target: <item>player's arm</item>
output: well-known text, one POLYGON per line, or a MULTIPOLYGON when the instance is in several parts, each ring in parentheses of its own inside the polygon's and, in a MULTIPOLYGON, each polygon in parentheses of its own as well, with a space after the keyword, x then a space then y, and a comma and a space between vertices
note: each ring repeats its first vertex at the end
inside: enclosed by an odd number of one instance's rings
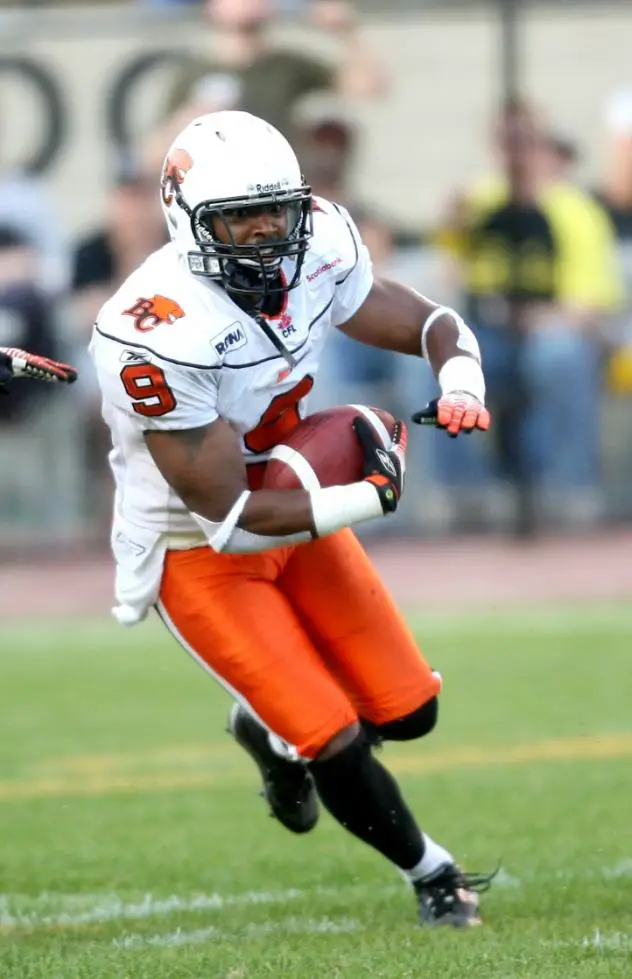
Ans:
MULTIPOLYGON (((478 343, 472 331, 456 312, 431 301, 404 285, 387 279, 376 279, 367 296, 355 314, 340 326, 341 330, 355 339, 372 346, 425 358, 429 363, 439 383, 441 395, 437 403, 437 424, 454 436, 478 428, 486 430, 491 422, 485 405, 485 386, 478 343)), ((413 415, 413 420, 421 422, 424 412, 413 415)))
POLYGON ((209 424, 190 429, 147 430, 143 433, 151 456, 167 483, 175 490, 205 533, 211 547, 218 551, 237 552, 255 552, 312 539, 394 510, 401 492, 404 472, 405 428, 400 425, 393 434, 393 450, 387 454, 364 420, 359 420, 356 430, 365 454, 365 479, 352 485, 310 490, 248 490, 245 465, 238 436, 226 421, 217 419, 209 424))
POLYGON ((102 326, 96 326, 90 347, 106 409, 122 413, 137 436, 143 439, 151 458, 168 485, 175 491, 203 530, 210 546, 215 550, 236 553, 263 551, 321 536, 395 510, 403 483, 405 442, 405 426, 396 424, 388 449, 358 421, 357 435, 364 449, 364 478, 350 485, 304 490, 249 490, 240 435, 218 414, 220 367, 207 363, 201 368, 148 353, 146 358, 134 350, 130 359, 102 326))
MULTIPOLYGON (((145 431, 145 440, 154 461, 165 479, 176 492, 191 512, 217 525, 223 524, 235 503, 248 491, 246 469, 238 436, 228 423, 220 418, 207 425, 187 430, 145 431)), ((305 491, 284 491, 263 490, 250 493, 235 524, 253 533, 274 536, 290 535, 311 530, 312 518, 309 494, 305 491)))

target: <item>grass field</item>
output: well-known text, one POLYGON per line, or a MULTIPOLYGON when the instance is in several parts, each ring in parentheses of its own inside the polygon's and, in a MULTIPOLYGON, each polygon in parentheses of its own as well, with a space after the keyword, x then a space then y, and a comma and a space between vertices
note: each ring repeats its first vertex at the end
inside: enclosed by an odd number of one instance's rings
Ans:
POLYGON ((382 758, 398 775, 424 826, 472 870, 490 869, 501 856, 504 867, 496 887, 483 898, 487 927, 469 933, 427 932, 417 927, 413 900, 396 873, 381 858, 348 836, 326 815, 311 836, 294 838, 265 815, 253 767, 223 732, 228 699, 155 623, 128 632, 107 623, 2 629, 0 697, 0 979, 378 979, 463 979, 612 979, 632 976, 632 610, 611 607, 524 611, 481 616, 416 616, 415 625, 431 662, 443 672, 445 683, 440 727, 427 742, 386 747, 382 758))

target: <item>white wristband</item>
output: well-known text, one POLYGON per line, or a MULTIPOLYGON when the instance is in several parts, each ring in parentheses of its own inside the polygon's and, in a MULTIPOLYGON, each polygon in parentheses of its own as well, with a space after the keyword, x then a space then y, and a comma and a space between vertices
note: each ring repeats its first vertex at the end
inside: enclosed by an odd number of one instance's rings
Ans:
POLYGON ((457 327, 458 331, 457 347, 465 353, 470 354, 480 361, 480 349, 475 335, 471 329, 456 311, 448 307, 440 306, 434 310, 426 320, 422 329, 421 340, 421 348, 424 359, 428 360, 427 340, 427 336, 429 329, 436 320, 442 316, 449 316, 453 320, 457 327))
POLYGON ((483 404, 485 400, 485 381, 481 366, 477 360, 466 356, 458 356, 448 359, 439 372, 438 380, 443 396, 457 391, 462 391, 470 394, 483 404))
POLYGON ((422 328, 421 337, 421 342, 422 356, 428 361, 427 338, 427 334, 429 329, 436 320, 443 315, 447 315, 451 316, 456 320, 457 314, 448 307, 438 306, 427 318, 422 328))
MULTIPOLYGON (((378 492, 370 483, 362 481, 348 485, 314 489, 309 492, 314 528, 319 538, 352 525, 384 515, 378 492)), ((218 552, 233 553, 255 553, 309 541, 314 538, 310 530, 282 536, 266 536, 253 533, 236 526, 250 494, 246 490, 239 498, 223 522, 215 523, 198 514, 191 512, 192 516, 204 532, 211 548, 218 552)))
MULTIPOLYGON (((225 549, 237 525, 239 519, 248 501, 251 491, 245 490, 240 495, 224 520, 211 536, 207 535, 211 547, 218 553, 225 549)), ((195 515, 198 522, 205 519, 195 515)), ((217 525, 207 522, 212 527, 216 527, 217 525)))
POLYGON ((309 542, 313 540, 313 534, 309 531, 299 532, 282 536, 266 536, 248 531, 242 528, 236 527, 229 541, 224 549, 224 553, 236 554, 260 553, 266 551, 309 542))
POLYGON ((310 491, 312 513, 314 526, 318 537, 323 537, 340 529, 384 515, 378 492, 369 482, 358 482, 345 486, 335 486, 310 491))

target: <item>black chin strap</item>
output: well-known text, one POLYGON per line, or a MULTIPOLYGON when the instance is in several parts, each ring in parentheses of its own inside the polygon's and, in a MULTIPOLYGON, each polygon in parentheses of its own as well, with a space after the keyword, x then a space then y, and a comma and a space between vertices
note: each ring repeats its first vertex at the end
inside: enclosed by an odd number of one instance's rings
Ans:
MULTIPOLYGON (((238 290, 248 290, 259 293, 264 300, 270 286, 280 286, 280 268, 275 268, 267 278, 260 269, 231 259, 222 261, 226 288, 231 292, 231 286, 238 290)), ((250 299, 251 305, 256 304, 256 294, 250 299)), ((248 303, 248 297, 244 297, 248 303)))
MULTIPOLYGON (((297 361, 283 343, 279 336, 265 319, 265 314, 274 315, 280 310, 283 297, 282 292, 266 295, 263 287, 261 298, 233 293, 230 286, 233 282, 237 288, 255 288, 262 280, 261 273, 256 270, 236 263, 231 263, 229 281, 225 285, 226 290, 235 304, 254 319, 268 338, 290 367, 296 366, 297 361)), ((280 281, 280 270, 275 270, 275 277, 280 281)))
POLYGON ((285 346, 280 338, 270 326, 261 313, 252 312, 251 314, 259 326, 288 364, 292 368, 296 367, 297 361, 289 350, 285 346))
MULTIPOLYGON (((229 273, 228 281, 224 283, 224 287, 230 297, 237 306, 254 319, 278 352, 290 367, 296 367, 297 361, 265 318, 266 311, 269 316, 273 316, 280 310, 283 297, 281 292, 266 294, 265 285, 262 281, 263 277, 259 271, 237 262, 225 262, 224 271, 229 273), (233 292, 231 288, 232 283, 238 288, 253 290, 261 284, 261 295, 259 299, 256 295, 249 296, 233 292)), ((276 269, 274 275, 280 286, 281 274, 280 269, 276 269)))

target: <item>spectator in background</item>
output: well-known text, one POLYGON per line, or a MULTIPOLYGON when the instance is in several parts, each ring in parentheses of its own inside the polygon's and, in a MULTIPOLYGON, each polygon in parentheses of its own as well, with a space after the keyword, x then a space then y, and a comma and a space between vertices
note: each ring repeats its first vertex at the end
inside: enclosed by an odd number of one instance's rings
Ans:
POLYGON ((435 447, 442 455, 439 467, 446 484, 465 489, 505 480, 531 492, 518 498, 522 506, 537 499, 542 511, 534 516, 557 525, 595 520, 600 507, 599 414, 603 391, 601 328, 607 316, 617 309, 623 297, 611 226, 603 209, 553 166, 550 141, 537 115, 525 102, 508 103, 495 130, 495 150, 503 170, 461 194, 437 239, 457 260, 462 284, 466 317, 477 330, 486 372, 488 399, 495 413, 496 458, 486 458, 472 442, 455 452, 453 444, 435 447))
POLYGON ((276 45, 270 38, 269 30, 275 11, 272 0, 205 0, 205 11, 210 27, 208 56, 192 55, 190 62, 183 68, 167 98, 167 121, 160 141, 163 153, 183 124, 198 115, 221 109, 242 109, 267 120, 284 134, 290 141, 294 141, 293 112, 301 99, 316 91, 336 92, 344 98, 365 98, 383 94, 387 87, 385 71, 362 38, 356 11, 351 0, 314 0, 308 8, 311 26, 335 35, 341 42, 340 62, 336 67, 300 50, 276 45))
POLYGON ((353 192, 351 183, 355 161, 359 150, 359 130, 339 99, 328 97, 319 97, 303 103, 293 119, 304 175, 314 194, 343 205, 350 213, 360 230, 377 271, 387 266, 392 256, 393 246, 393 230, 385 219, 353 192))
MULTIPOLYGON (((595 191, 596 198, 606 210, 614 226, 626 289, 627 300, 625 313, 612 336, 612 346, 607 367, 607 379, 610 392, 622 398, 619 407, 621 413, 617 425, 625 441, 625 432, 629 433, 629 400, 632 395, 632 87, 614 93, 607 102, 605 108, 605 124, 604 171, 595 191)), ((632 468, 629 458, 622 470, 622 480, 626 479, 632 468)))
POLYGON ((105 220, 103 225, 80 240, 75 248, 72 265, 72 291, 76 322, 81 324, 81 330, 90 331, 99 308, 129 274, 146 256, 166 242, 166 233, 155 182, 144 170, 143 165, 129 158, 119 161, 105 206, 105 220))
POLYGON ((595 196, 608 213, 614 225, 619 241, 632 241, 632 88, 619 91, 608 100, 605 110, 606 135, 604 172, 595 191, 595 196))
MULTIPOLYGON (((54 308, 48 295, 37 278, 37 253, 29 241, 12 227, 0 226, 0 346, 37 351, 39 355, 53 359, 59 357, 60 353, 57 340, 54 308)), ((15 384, 12 398, 0 398, 0 424, 25 419, 50 396, 52 388, 47 385, 15 384)))
MULTIPOLYGON (((294 118, 303 171, 316 199, 321 197, 344 206, 358 226, 370 254, 376 275, 397 275, 394 241, 396 228, 370 204, 356 194, 353 185, 354 164, 361 147, 361 132, 339 100, 320 96, 305 101, 294 118)), ((360 343, 336 330, 325 350, 318 381, 310 400, 310 412, 339 403, 377 404, 400 418, 407 410, 406 406, 416 399, 422 386, 423 364, 360 343)), ((359 529, 359 534, 364 539, 409 532, 421 519, 417 494, 408 494, 400 503, 395 526, 374 522, 359 529)), ((421 469, 423 462, 419 452, 421 439, 410 439, 407 457, 407 469, 411 480, 418 489, 425 485, 421 469)))
POLYGON ((49 295, 60 295, 68 286, 70 266, 70 257, 67 239, 60 221, 42 183, 38 178, 0 164, 0 226, 4 229, 11 229, 22 243, 32 248, 32 274, 38 285, 49 295))
POLYGON ((549 168, 549 176, 552 181, 557 180, 574 182, 573 172, 579 160, 579 151, 576 143, 572 138, 559 131, 552 131, 544 136, 544 154, 548 156, 549 168))
MULTIPOLYGON (((320 97, 304 103, 295 118, 296 139, 304 174, 315 198, 321 197, 345 207, 358 226, 371 256, 376 273, 385 272, 391 260, 393 251, 393 235, 389 224, 352 192, 351 182, 354 160, 358 149, 359 135, 357 128, 339 101, 330 97, 320 97)), ((359 343, 341 333, 337 333, 325 351, 319 384, 310 402, 310 410, 333 403, 374 401, 387 408, 393 400, 394 364, 398 359, 390 354, 359 343)))
POLYGON ((82 400, 86 424, 86 461, 91 488, 89 494, 105 524, 110 520, 110 476, 107 464, 107 453, 109 449, 109 435, 101 417, 100 400, 92 363, 87 353, 87 341, 97 313, 105 300, 110 297, 124 279, 151 253, 167 241, 165 225, 156 188, 156 180, 146 175, 142 163, 128 158, 120 161, 114 173, 114 180, 106 200, 104 224, 78 242, 73 258, 71 305, 71 315, 76 327, 77 349, 73 356, 79 367, 80 377, 76 387, 82 400))

